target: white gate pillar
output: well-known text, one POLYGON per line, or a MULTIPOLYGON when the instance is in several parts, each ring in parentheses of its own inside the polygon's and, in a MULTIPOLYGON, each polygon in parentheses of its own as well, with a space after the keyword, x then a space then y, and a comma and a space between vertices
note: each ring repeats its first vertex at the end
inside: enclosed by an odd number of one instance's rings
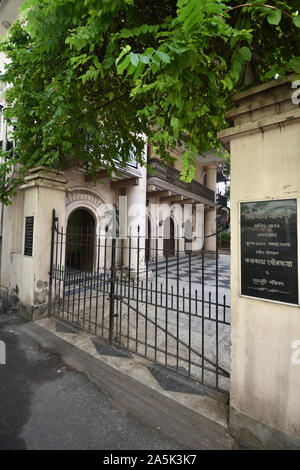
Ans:
POLYGON ((297 297, 297 287, 299 292, 299 281, 297 270, 297 254, 299 247, 296 240, 300 206, 296 217, 294 207, 300 196, 300 108, 291 100, 291 80, 278 80, 257 87, 238 95, 234 99, 236 107, 226 114, 234 126, 223 131, 218 135, 223 144, 231 151, 231 341, 230 427, 237 439, 245 445, 257 448, 279 448, 300 447, 300 313, 297 297))
POLYGON ((49 291, 49 278, 51 243, 52 210, 55 209, 59 221, 59 225, 65 227, 65 180, 61 171, 44 172, 43 168, 37 168, 30 171, 23 184, 14 198, 11 206, 5 207, 4 213, 1 276, 1 293, 8 298, 9 303, 13 302, 18 304, 22 313, 31 318, 47 312, 49 291))

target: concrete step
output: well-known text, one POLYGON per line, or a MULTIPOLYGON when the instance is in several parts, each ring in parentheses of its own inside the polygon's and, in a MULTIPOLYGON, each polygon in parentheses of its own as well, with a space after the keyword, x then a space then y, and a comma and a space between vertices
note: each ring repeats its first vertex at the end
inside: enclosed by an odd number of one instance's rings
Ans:
POLYGON ((117 406, 131 413, 152 427, 159 428, 162 432, 171 437, 185 448, 197 450, 204 449, 216 450, 235 448, 235 444, 229 435, 227 423, 228 413, 227 396, 199 384, 185 386, 179 377, 178 388, 175 381, 175 390, 166 390, 166 380, 171 374, 174 386, 174 373, 158 369, 157 365, 149 364, 149 362, 133 354, 121 354, 121 350, 104 344, 99 340, 100 349, 95 347, 95 336, 79 331, 69 327, 65 328, 65 324, 51 318, 28 323, 22 326, 26 333, 38 340, 42 347, 61 356, 65 363, 76 370, 86 374, 106 395, 117 406), (158 375, 163 378, 164 382, 159 383, 157 379, 158 375))

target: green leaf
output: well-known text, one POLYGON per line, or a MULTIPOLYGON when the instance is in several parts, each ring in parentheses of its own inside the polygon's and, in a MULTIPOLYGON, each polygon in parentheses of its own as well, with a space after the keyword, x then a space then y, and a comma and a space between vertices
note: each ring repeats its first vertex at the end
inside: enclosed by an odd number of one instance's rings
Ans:
POLYGON ((300 74, 300 57, 299 57, 297 58, 296 58, 290 61, 290 66, 292 70, 298 74, 299 72, 300 74))
POLYGON ((246 61, 250 61, 252 56, 252 54, 249 48, 247 47, 243 47, 238 50, 238 54, 242 57, 242 59, 246 61))
POLYGON ((300 28, 300 14, 299 14, 293 18, 293 22, 296 26, 296 27, 300 28))
POLYGON ((68 141, 63 141, 62 144, 63 150, 67 151, 72 147, 72 143, 68 141))
POLYGON ((183 29, 186 33, 191 30, 204 19, 204 12, 203 8, 204 6, 202 2, 198 0, 178 0, 178 5, 179 9, 178 14, 178 18, 183 24, 183 29))
POLYGON ((277 25, 280 23, 282 16, 282 11, 278 9, 274 10, 267 16, 267 21, 272 25, 277 25))
POLYGON ((157 51, 156 53, 158 56, 162 61, 162 62, 166 63, 170 63, 170 56, 167 54, 160 51, 157 51))
POLYGON ((132 65, 136 67, 137 66, 139 62, 139 58, 138 54, 136 54, 132 52, 130 52, 130 61, 132 65))
POLYGON ((119 56, 116 60, 116 65, 118 65, 118 64, 124 55, 128 53, 131 49, 131 47, 132 46, 128 45, 127 46, 123 48, 119 56))
POLYGON ((135 72, 133 78, 134 82, 138 81, 137 80, 141 75, 142 74, 145 67, 145 65, 140 61, 138 65, 135 70, 135 72))
POLYGON ((232 90, 233 88, 233 83, 230 77, 225 75, 224 80, 222 80, 223 86, 224 84, 225 89, 227 88, 228 90, 232 90))
POLYGON ((145 64, 149 64, 150 62, 150 56, 144 54, 144 55, 139 54, 139 58, 141 62, 145 64))
POLYGON ((127 68, 130 63, 130 55, 128 54, 123 61, 119 64, 118 63, 117 70, 118 74, 122 74, 126 68, 127 68))
POLYGON ((230 76, 236 81, 238 81, 240 73, 235 70, 231 70, 230 72, 230 76))
POLYGON ((172 117, 170 123, 173 128, 177 129, 179 125, 179 119, 175 117, 172 117))

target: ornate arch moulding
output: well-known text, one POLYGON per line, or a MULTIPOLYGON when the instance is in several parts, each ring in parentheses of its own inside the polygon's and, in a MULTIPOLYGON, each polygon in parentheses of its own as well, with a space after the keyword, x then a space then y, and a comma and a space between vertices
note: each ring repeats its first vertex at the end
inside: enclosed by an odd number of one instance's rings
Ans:
POLYGON ((84 187, 72 187, 74 188, 70 188, 67 190, 66 199, 66 206, 73 202, 86 202, 92 204, 95 208, 100 206, 102 204, 106 204, 103 198, 101 198, 99 194, 92 190, 88 188, 84 187))
POLYGON ((97 225, 103 217, 109 210, 110 204, 107 204, 101 196, 97 192, 85 187, 77 186, 72 188, 68 188, 66 195, 66 221, 73 211, 80 208, 84 208, 89 209, 95 218, 96 224, 97 225))

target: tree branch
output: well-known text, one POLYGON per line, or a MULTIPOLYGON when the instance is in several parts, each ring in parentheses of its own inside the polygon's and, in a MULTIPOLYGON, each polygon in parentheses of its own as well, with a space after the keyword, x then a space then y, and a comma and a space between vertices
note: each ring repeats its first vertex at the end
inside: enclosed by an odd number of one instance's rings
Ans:
MULTIPOLYGON (((121 99, 127 96, 127 97, 129 96, 128 92, 127 92, 123 94, 112 99, 112 100, 104 102, 101 107, 91 110, 92 112, 96 112, 100 111, 104 108, 108 106, 116 101, 121 99)), ((77 118, 80 119, 86 115, 86 113, 83 113, 77 118)))
MULTIPOLYGON (((237 6, 231 7, 232 8, 226 10, 227 13, 232 11, 236 9, 247 7, 259 7, 268 8, 274 10, 280 10, 279 8, 269 5, 264 4, 260 4, 256 3, 257 4, 250 3, 246 3, 248 4, 242 4, 237 6)), ((285 11, 283 10, 281 10, 283 14, 291 19, 293 19, 293 16, 285 11)))

